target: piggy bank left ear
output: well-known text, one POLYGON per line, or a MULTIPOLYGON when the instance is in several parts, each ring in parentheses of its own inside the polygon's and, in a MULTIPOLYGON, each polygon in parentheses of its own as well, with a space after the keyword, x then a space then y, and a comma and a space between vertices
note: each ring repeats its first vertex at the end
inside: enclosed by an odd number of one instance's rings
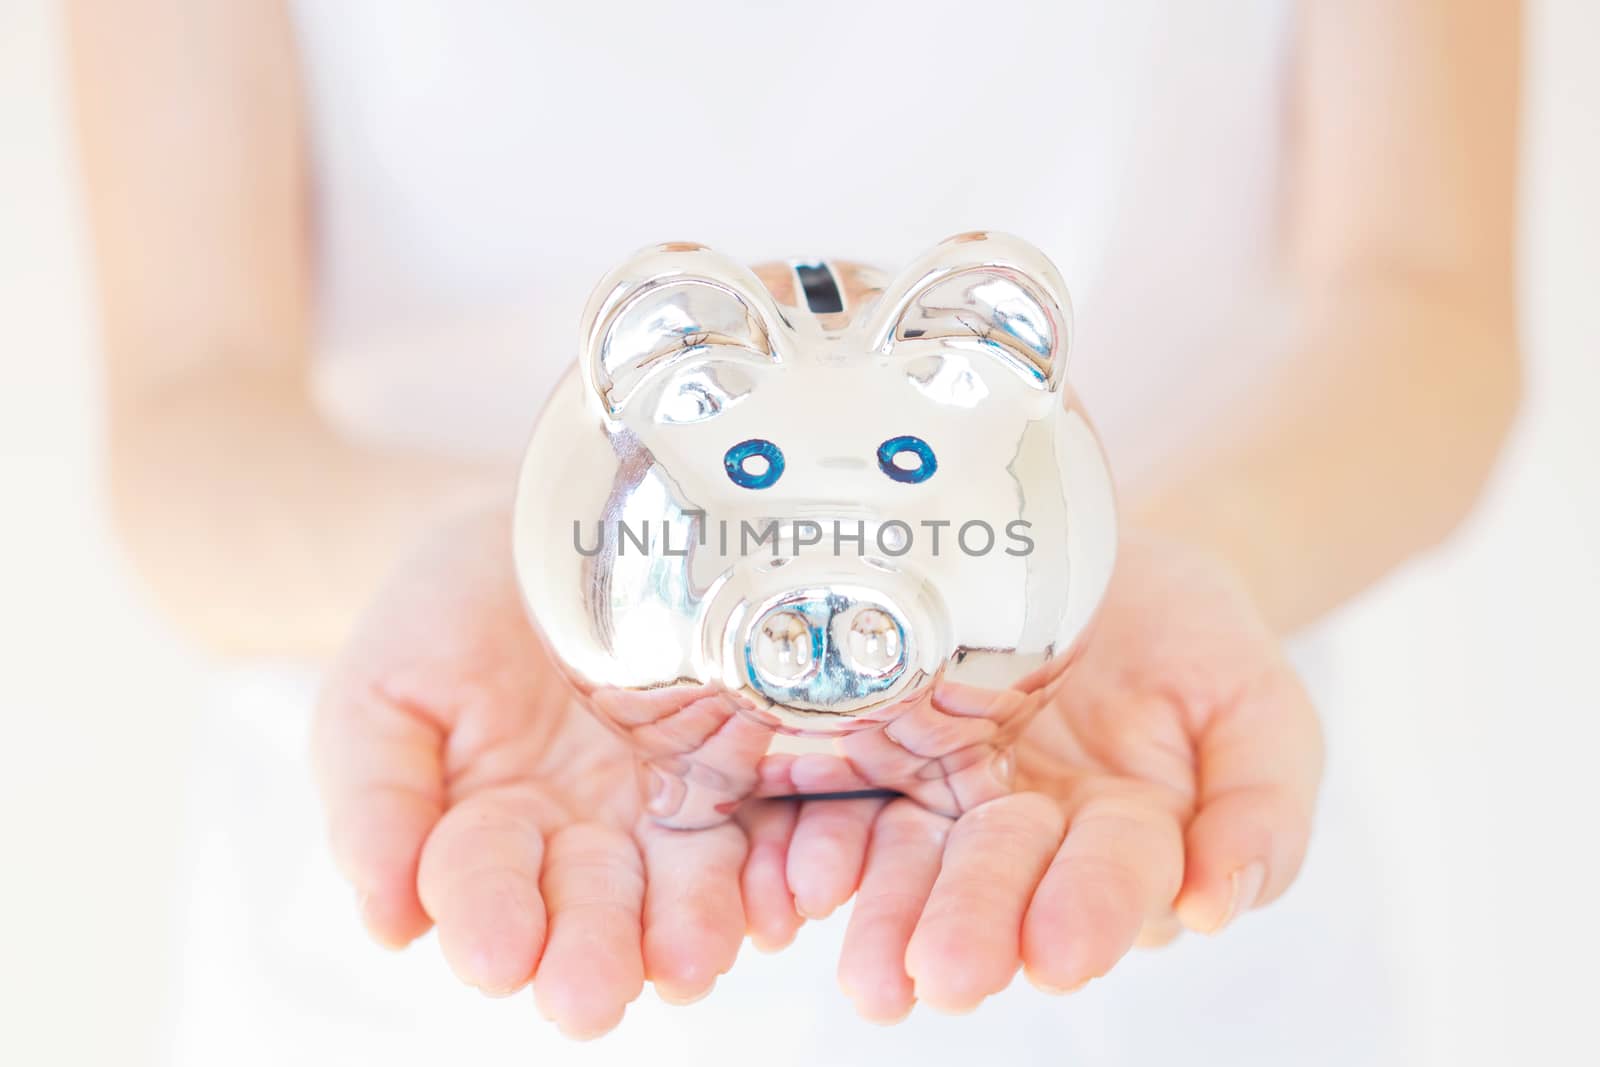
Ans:
POLYGON ((715 352, 719 357, 761 363, 781 363, 791 327, 754 272, 701 245, 677 242, 645 248, 600 282, 590 299, 583 318, 583 369, 589 386, 608 416, 617 417, 645 380, 688 359, 715 352))
POLYGON ((1064 379, 1065 359, 1070 342, 1071 310, 1064 282, 1054 266, 1038 249, 1009 234, 976 231, 951 237, 914 262, 885 290, 867 324, 869 348, 887 353, 904 341, 930 340, 967 347, 999 359, 1038 389, 1055 390, 1064 379))

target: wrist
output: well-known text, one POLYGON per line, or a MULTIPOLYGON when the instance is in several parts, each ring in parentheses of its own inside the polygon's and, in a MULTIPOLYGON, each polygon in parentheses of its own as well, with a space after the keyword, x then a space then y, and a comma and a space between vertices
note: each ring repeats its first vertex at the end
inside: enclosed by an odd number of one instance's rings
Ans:
POLYGON ((1124 522, 1132 534, 1176 541, 1210 556, 1233 572, 1266 620, 1278 631, 1288 630, 1296 623, 1295 593, 1280 562, 1286 537, 1281 518, 1247 482, 1230 478, 1192 478, 1167 489, 1133 498, 1126 510, 1124 522))

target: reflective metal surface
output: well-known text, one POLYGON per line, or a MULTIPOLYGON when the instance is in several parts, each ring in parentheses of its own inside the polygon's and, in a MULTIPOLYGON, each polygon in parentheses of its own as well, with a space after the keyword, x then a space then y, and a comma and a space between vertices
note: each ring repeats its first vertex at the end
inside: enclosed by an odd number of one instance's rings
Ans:
POLYGON ((1116 543, 1114 494, 1098 441, 1064 378, 1072 323, 1063 281, 1042 253, 1012 236, 977 232, 948 239, 892 278, 852 264, 805 261, 750 270, 695 244, 647 248, 599 284, 584 314, 581 355, 540 416, 520 479, 514 534, 518 573, 533 621, 596 715, 629 740, 638 756, 647 809, 665 825, 699 828, 723 820, 748 796, 892 790, 952 816, 1010 790, 1010 745, 1071 663, 1110 578, 1116 543))

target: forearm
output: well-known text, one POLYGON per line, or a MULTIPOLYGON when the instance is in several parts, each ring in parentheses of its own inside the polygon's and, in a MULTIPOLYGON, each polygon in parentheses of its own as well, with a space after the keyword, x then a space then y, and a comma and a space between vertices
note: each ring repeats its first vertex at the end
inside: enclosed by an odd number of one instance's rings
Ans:
POLYGON ((1220 434, 1129 501, 1130 521, 1200 543, 1239 570, 1268 618, 1283 631, 1309 623, 1416 552, 1442 540, 1467 513, 1481 488, 1515 411, 1519 391, 1514 325, 1509 298, 1442 279, 1378 275, 1322 288, 1299 310, 1283 372, 1247 399, 1220 434))
POLYGON ((134 402, 114 400, 108 461, 113 516, 131 557, 165 612, 185 631, 213 648, 234 654, 318 655, 336 646, 387 570, 432 522, 479 499, 510 492, 512 470, 494 465, 359 448, 343 439, 320 418, 300 390, 284 387, 277 379, 236 376, 185 382, 134 402))

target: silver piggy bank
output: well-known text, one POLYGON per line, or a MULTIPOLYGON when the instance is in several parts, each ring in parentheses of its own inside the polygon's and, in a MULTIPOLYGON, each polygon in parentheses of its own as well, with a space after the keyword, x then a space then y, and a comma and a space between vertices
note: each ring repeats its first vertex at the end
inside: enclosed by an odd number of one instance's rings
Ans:
POLYGON ((952 817, 1011 790, 1016 776, 1011 742, 1047 700, 1081 645, 1111 575, 1117 539, 1113 488, 1100 445, 1065 377, 1072 314, 1059 272, 1036 248, 1002 233, 967 233, 946 240, 894 277, 855 264, 801 261, 749 269, 694 243, 646 248, 599 284, 584 313, 580 356, 540 415, 521 474, 513 529, 517 571, 531 619, 595 715, 626 738, 638 758, 645 807, 660 823, 688 829, 721 822, 749 796, 832 796, 894 791, 952 817))

